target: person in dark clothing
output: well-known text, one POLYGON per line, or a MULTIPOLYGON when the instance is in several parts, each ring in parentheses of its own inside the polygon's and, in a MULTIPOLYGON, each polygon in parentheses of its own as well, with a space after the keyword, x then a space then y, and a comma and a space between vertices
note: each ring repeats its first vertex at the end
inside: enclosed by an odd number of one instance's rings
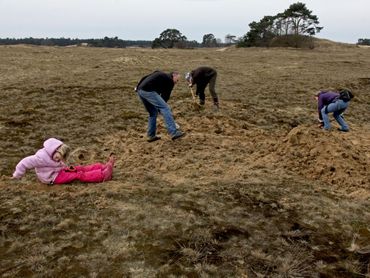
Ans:
POLYGON ((215 108, 218 109, 219 107, 219 100, 215 88, 216 81, 217 75, 217 71, 212 68, 203 66, 195 69, 185 75, 185 77, 188 82, 191 88, 195 83, 197 85, 196 90, 196 95, 199 96, 200 105, 205 105, 205 88, 209 83, 209 90, 211 94, 215 108))
POLYGON ((177 130, 177 125, 174 120, 171 110, 167 102, 169 99, 173 88, 180 78, 180 74, 176 71, 168 74, 160 71, 155 71, 152 73, 145 76, 140 80, 135 89, 146 110, 149 112, 147 136, 148 136, 147 142, 153 142, 162 138, 156 135, 156 122, 158 113, 162 114, 166 125, 167 130, 173 140, 181 137, 186 134, 178 129, 177 130))
POLYGON ((316 96, 318 103, 318 108, 319 120, 322 124, 322 127, 326 130, 330 130, 330 122, 328 116, 329 113, 333 113, 334 117, 340 126, 339 130, 344 132, 348 132, 349 128, 343 117, 343 112, 347 109, 350 100, 354 97, 350 90, 342 90, 338 92, 330 91, 320 91, 316 96))

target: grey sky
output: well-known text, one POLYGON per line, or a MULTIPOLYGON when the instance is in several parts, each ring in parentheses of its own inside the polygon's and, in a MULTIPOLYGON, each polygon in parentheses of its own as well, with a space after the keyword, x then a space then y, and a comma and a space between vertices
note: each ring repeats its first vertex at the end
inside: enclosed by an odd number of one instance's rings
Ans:
MULTIPOLYGON (((231 34, 239 37, 245 34, 249 29, 248 24, 253 21, 259 21, 264 15, 274 15, 285 10, 293 3, 299 1, 279 0, 0 0, 0 38, 48 37, 52 38, 101 38, 105 36, 112 37, 117 36, 122 39, 137 40, 154 40, 164 29, 173 28, 177 29, 190 40, 196 40, 201 42, 204 34, 212 33, 217 38, 224 40, 226 34, 231 34)), ((320 25, 325 28, 316 36, 342 42, 356 43, 359 38, 370 38, 370 0, 307 0, 302 2, 319 17, 320 25)))

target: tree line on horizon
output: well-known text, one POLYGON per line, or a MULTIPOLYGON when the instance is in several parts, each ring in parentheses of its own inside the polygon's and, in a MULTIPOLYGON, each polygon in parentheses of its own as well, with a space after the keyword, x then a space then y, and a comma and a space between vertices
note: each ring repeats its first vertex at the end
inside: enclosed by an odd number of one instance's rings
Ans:
POLYGON ((362 38, 363 39, 358 39, 358 40, 357 44, 360 45, 370 45, 370 39, 366 39, 362 38))
POLYGON ((153 41, 147 40, 123 40, 116 37, 111 38, 107 37, 100 39, 81 39, 59 38, 31 38, 19 38, 21 39, 10 38, 0 39, 0 45, 28 44, 34 45, 51 46, 72 46, 70 45, 84 46, 99 47, 124 48, 133 46, 144 47, 150 47, 153 41))
MULTIPOLYGON (((291 5, 285 11, 274 16, 265 16, 258 22, 253 21, 249 26, 251 30, 242 37, 238 39, 234 36, 229 35, 225 38, 230 38, 230 43, 235 44, 239 47, 270 47, 274 46, 297 47, 308 47, 313 48, 312 37, 324 28, 319 26, 319 22, 318 17, 309 10, 304 3, 298 2, 291 5)), ((197 44, 187 40, 186 36, 182 35, 177 29, 167 29, 161 33, 159 37, 154 40, 152 44, 152 48, 188 48, 197 44)), ((213 34, 205 34, 201 46, 206 47, 213 47, 221 45, 213 34)))
POLYGON ((168 48, 188 48, 211 47, 217 47, 231 44, 232 40, 228 42, 229 37, 233 38, 236 36, 227 35, 224 43, 219 39, 214 38, 214 34, 205 34, 205 40, 201 43, 194 40, 190 41, 186 40, 186 37, 181 35, 179 31, 175 29, 166 29, 162 34, 162 39, 159 43, 157 39, 153 41, 149 40, 123 40, 116 37, 111 38, 107 37, 100 39, 82 39, 74 38, 76 39, 66 38, 35 38, 31 37, 27 38, 0 38, 0 45, 14 45, 25 44, 43 46, 79 46, 100 47, 117 48, 138 47, 155 48, 159 47, 168 48), (178 35, 185 38, 185 40, 176 40, 177 33, 178 35))
MULTIPOLYGON (((271 16, 265 16, 258 22, 254 21, 249 24, 250 30, 243 36, 239 38, 228 33, 225 37, 225 43, 220 39, 215 37, 212 33, 205 34, 201 43, 195 40, 189 41, 179 30, 169 28, 163 31, 159 36, 153 40, 123 40, 116 37, 111 38, 107 37, 100 39, 81 39, 59 38, 31 38, 16 39, 12 38, 0 39, 0 45, 25 44, 51 46, 66 46, 75 45, 97 47, 112 47, 116 48, 137 47, 166 48, 187 48, 216 47, 234 45, 238 47, 282 47, 313 48, 313 36, 324 28, 319 25, 319 21, 317 16, 312 14, 303 2, 292 3, 284 12, 271 16)), ((359 39, 357 45, 370 45, 370 39, 359 39)))

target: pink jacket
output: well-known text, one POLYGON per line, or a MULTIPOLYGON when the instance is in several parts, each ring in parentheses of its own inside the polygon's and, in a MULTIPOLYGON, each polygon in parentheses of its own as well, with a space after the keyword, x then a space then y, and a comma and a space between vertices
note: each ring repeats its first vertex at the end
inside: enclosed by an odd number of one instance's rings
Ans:
POLYGON ((40 181, 47 184, 52 183, 60 171, 66 166, 64 162, 57 162, 52 159, 52 157, 57 148, 61 146, 63 142, 59 140, 54 138, 50 138, 45 141, 43 145, 44 147, 36 152, 36 154, 24 158, 17 164, 15 172, 13 173, 13 177, 19 179, 26 173, 26 171, 34 168, 37 176, 40 181))

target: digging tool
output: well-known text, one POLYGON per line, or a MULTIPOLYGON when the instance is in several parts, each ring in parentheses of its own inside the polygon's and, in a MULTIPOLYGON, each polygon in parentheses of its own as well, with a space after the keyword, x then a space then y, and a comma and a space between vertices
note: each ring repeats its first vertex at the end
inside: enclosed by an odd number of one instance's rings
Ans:
POLYGON ((199 103, 197 103, 196 97, 192 87, 190 85, 189 87, 191 91, 193 101, 193 105, 195 109, 200 110, 201 107, 199 103))

